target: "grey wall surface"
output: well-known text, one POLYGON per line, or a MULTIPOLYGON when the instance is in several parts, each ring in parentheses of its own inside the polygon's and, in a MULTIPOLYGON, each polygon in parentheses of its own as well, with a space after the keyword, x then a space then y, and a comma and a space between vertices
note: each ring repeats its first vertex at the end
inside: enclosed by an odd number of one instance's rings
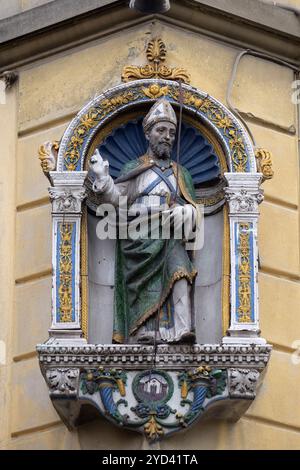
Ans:
POLYGON ((0 0, 0 19, 8 18, 9 17, 23 12, 24 11, 52 2, 54 0, 0 0))

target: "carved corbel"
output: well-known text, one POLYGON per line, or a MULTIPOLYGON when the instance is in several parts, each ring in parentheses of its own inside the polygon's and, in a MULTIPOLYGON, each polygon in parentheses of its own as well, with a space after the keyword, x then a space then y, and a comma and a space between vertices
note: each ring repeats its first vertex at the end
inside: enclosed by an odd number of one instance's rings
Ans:
POLYGON ((255 369, 229 369, 228 374, 228 384, 229 394, 231 398, 254 399, 256 396, 256 392, 260 376, 260 372, 255 369))
POLYGON ((271 152, 268 151, 262 148, 258 148, 255 152, 256 159, 258 168, 258 171, 262 173, 263 177, 263 181, 269 180, 273 178, 274 174, 273 165, 273 160, 271 152))
POLYGON ((59 148, 59 143, 58 141, 54 141, 52 142, 48 141, 46 142, 40 146, 39 151, 39 159, 41 162, 41 167, 44 173, 51 183, 51 179, 49 173, 52 171, 56 171, 57 164, 57 160, 59 148))
POLYGON ((184 430, 195 422, 210 416, 235 421, 242 416, 251 404, 255 397, 270 356, 271 346, 237 345, 158 345, 156 360, 157 366, 149 370, 141 369, 141 364, 146 364, 152 361, 153 350, 151 346, 137 345, 56 345, 46 344, 37 346, 41 369, 47 383, 51 399, 58 413, 69 428, 75 428, 84 418, 84 405, 88 404, 100 414, 107 417, 118 426, 140 432, 152 443, 176 431, 184 430), (153 381, 151 390, 146 385, 149 380, 153 381))
POLYGON ((78 392, 79 378, 79 372, 80 372, 78 368, 66 368, 68 369, 60 368, 55 369, 50 369, 46 371, 46 379, 49 389, 50 396, 52 398, 76 396, 78 392))

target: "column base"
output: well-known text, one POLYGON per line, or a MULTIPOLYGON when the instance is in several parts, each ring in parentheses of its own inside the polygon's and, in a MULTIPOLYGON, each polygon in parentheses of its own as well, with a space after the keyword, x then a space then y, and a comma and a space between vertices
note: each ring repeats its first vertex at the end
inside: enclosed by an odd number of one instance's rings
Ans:
POLYGON ((253 345, 251 344, 258 345, 266 345, 267 341, 263 338, 256 336, 239 336, 235 335, 237 336, 227 336, 222 338, 222 345, 253 345))
POLYGON ((81 329, 61 330, 54 329, 50 329, 49 332, 49 338, 45 344, 49 344, 54 345, 52 344, 61 345, 83 345, 87 344, 87 340, 83 337, 83 333, 81 329))

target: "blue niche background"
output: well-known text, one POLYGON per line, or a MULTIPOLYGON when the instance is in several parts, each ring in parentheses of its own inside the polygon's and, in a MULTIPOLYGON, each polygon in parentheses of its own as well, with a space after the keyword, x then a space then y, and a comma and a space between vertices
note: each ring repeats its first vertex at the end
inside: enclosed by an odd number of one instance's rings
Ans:
MULTIPOLYGON (((215 179, 221 174, 218 157, 216 155, 213 148, 198 130, 183 122, 182 126, 180 160, 180 164, 190 171, 195 186, 197 186, 215 179)), ((108 160, 110 165, 110 173, 113 178, 118 177, 121 169, 126 162, 137 158, 145 154, 147 150, 147 142, 145 138, 142 126, 142 118, 136 120, 130 121, 113 131, 104 141, 99 147, 102 157, 108 160)), ((172 159, 176 162, 177 137, 176 139, 172 154, 172 159)))

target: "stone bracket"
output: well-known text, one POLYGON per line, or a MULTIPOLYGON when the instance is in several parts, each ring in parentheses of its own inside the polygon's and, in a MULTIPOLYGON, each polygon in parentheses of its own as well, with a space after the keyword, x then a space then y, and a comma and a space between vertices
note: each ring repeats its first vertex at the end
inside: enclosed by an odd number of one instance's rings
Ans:
POLYGON ((159 345, 154 362, 154 346, 128 345, 89 345, 67 346, 47 344, 37 346, 41 370, 49 389, 49 394, 55 408, 68 428, 72 429, 86 420, 85 414, 88 406, 94 409, 94 416, 103 415, 115 424, 144 434, 151 443, 170 434, 185 429, 200 419, 215 418, 238 420, 250 405, 256 396, 258 387, 268 363, 272 346, 244 345, 195 345, 191 346, 179 345, 173 346, 159 345))

